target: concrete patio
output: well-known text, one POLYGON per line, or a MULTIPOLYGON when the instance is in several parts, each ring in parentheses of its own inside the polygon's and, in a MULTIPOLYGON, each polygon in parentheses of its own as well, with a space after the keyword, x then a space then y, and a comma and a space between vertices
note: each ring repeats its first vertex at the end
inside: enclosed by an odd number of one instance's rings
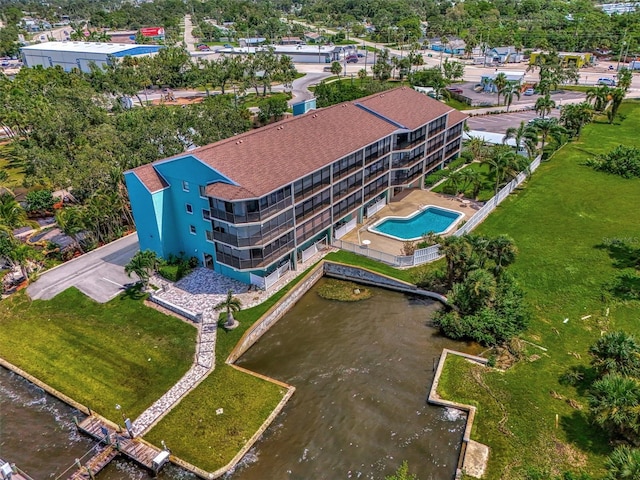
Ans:
POLYGON ((361 246, 364 239, 370 241, 369 248, 394 255, 402 255, 403 242, 378 234, 370 232, 366 229, 377 221, 388 216, 398 216, 403 217, 408 216, 417 211, 422 207, 430 205, 441 207, 457 211, 464 215, 461 221, 466 221, 478 210, 482 207, 482 203, 447 195, 434 193, 427 190, 411 189, 396 195, 393 200, 371 218, 366 219, 364 224, 360 224, 340 240, 361 246))

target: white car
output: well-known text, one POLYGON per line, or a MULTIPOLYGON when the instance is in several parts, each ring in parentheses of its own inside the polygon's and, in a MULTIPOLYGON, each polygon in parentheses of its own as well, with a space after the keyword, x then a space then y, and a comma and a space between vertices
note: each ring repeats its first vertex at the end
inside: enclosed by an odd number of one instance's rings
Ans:
POLYGON ((599 78, 597 82, 598 85, 604 85, 612 87, 616 87, 616 83, 614 79, 606 77, 602 77, 604 78, 599 78))

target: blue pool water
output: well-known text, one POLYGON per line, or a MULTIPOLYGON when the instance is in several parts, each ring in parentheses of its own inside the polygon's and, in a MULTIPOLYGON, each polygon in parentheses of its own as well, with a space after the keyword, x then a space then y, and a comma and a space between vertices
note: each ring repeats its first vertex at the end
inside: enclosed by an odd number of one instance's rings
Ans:
POLYGON ((431 232, 438 234, 445 232, 455 221, 463 215, 462 213, 447 210, 431 206, 409 217, 403 218, 392 218, 386 219, 371 228, 372 231, 392 236, 401 240, 415 240, 420 238, 424 234, 431 232))

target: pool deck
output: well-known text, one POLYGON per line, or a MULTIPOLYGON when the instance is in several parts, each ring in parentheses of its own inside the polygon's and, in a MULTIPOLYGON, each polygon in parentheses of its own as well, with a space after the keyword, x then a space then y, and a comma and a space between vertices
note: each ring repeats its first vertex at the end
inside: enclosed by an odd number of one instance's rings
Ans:
POLYGON ((365 224, 359 224, 356 229, 344 236, 341 240, 362 246, 362 239, 371 241, 369 248, 394 255, 402 255, 403 242, 368 231, 367 228, 377 221, 389 216, 406 217, 417 211, 422 207, 430 205, 449 209, 465 214, 460 221, 468 220, 483 204, 465 199, 465 203, 459 198, 431 192, 427 190, 411 189, 396 195, 392 201, 372 217, 365 220, 365 224))

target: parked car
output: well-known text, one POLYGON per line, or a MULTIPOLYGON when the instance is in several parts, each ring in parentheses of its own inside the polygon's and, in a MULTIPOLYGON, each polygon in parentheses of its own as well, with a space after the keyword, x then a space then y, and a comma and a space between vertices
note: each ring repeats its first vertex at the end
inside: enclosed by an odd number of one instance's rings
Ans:
POLYGON ((358 56, 355 54, 350 54, 346 56, 346 63, 358 63, 358 56))
POLYGON ((604 78, 599 78, 597 82, 598 85, 604 85, 612 87, 616 87, 616 83, 614 79, 603 77, 604 78))
POLYGON ((232 45, 227 43, 228 44, 224 44, 224 48, 233 48, 233 47, 232 45))
POLYGON ((463 93, 463 90, 461 88, 457 87, 447 87, 447 90, 452 93, 461 94, 463 93))
POLYGON ((209 46, 207 45, 198 45, 197 48, 200 51, 209 51, 211 50, 209 46))
POLYGON ((531 96, 535 94, 535 92, 534 88, 528 88, 522 93, 526 96, 531 96))
POLYGON ((357 55, 358 58, 364 58, 366 54, 362 52, 358 52, 357 55))

